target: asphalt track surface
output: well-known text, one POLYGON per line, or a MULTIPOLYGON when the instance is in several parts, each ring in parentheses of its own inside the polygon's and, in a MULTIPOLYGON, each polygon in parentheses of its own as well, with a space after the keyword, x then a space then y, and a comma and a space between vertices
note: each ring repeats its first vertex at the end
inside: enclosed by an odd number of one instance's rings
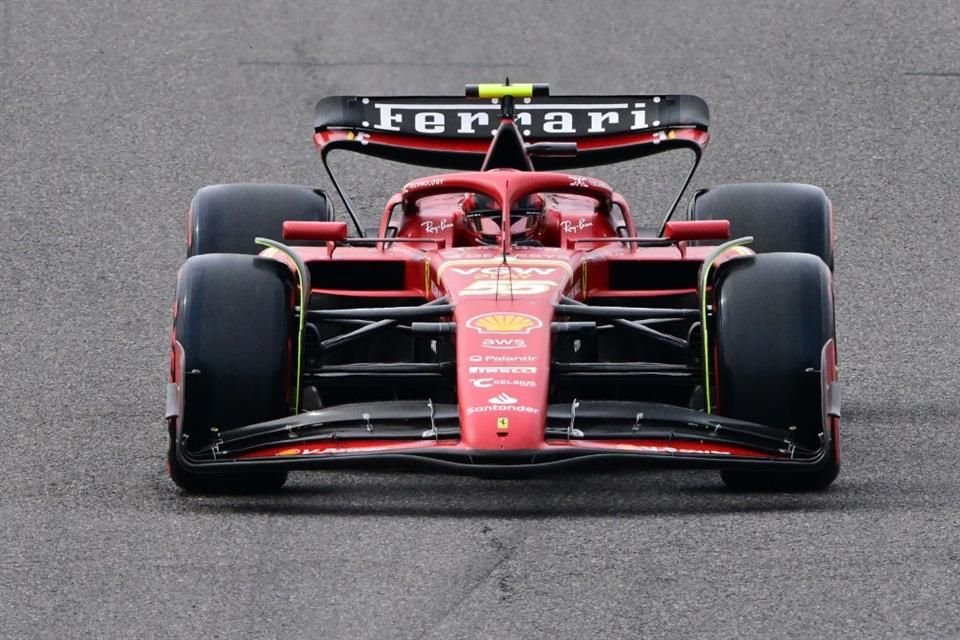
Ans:
MULTIPOLYGON (((0 406, 0 635, 4 638, 839 638, 946 638, 960 635, 960 452, 960 363, 957 211, 960 81, 956 44, 960 7, 956 2, 517 2, 144 2, 0 0, 0 406), (726 493, 714 472, 649 472, 502 482, 445 476, 347 473, 296 474, 283 495, 251 498, 186 497, 164 476, 162 410, 173 285, 184 250, 184 212, 194 190, 207 183, 250 180, 324 184, 310 140, 311 104, 325 93, 459 93, 464 82, 497 80, 509 72, 516 80, 550 81, 556 93, 689 92, 711 103, 714 137, 696 186, 734 181, 795 180, 823 185, 835 203, 839 246, 836 279, 845 418, 844 469, 831 492, 806 496, 726 493)), ((381 196, 399 185, 360 163, 349 179, 371 221, 381 196)), ((627 171, 613 174, 616 187, 644 177, 627 171)))

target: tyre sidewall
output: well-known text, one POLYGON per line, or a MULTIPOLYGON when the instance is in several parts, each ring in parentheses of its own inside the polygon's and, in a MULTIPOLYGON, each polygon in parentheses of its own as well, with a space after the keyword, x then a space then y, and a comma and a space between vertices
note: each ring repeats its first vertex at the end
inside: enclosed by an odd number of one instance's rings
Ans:
POLYGON ((834 321, 831 275, 825 264, 815 256, 798 253, 775 253, 734 260, 719 268, 715 283, 715 341, 718 414, 786 429, 795 425, 801 444, 816 448, 823 428, 821 362, 823 346, 833 337, 834 321))
POLYGON ((179 273, 174 335, 183 350, 183 370, 181 374, 182 411, 178 420, 180 434, 187 434, 193 444, 209 442, 211 429, 222 430, 281 417, 289 413, 292 375, 293 299, 292 279, 286 267, 278 262, 252 256, 212 254, 189 258, 179 273))

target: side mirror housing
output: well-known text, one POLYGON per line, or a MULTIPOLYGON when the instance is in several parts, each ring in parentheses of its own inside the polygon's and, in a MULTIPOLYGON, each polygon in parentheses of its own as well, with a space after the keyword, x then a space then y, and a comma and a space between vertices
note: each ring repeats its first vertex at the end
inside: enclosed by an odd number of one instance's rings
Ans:
POLYGON ((347 237, 347 224, 343 222, 294 221, 284 221, 282 229, 283 240, 296 241, 327 242, 345 241, 347 237))
POLYGON ((725 240, 730 238, 730 222, 726 220, 698 220, 694 221, 668 221, 664 230, 664 237, 674 242, 701 240, 725 240))

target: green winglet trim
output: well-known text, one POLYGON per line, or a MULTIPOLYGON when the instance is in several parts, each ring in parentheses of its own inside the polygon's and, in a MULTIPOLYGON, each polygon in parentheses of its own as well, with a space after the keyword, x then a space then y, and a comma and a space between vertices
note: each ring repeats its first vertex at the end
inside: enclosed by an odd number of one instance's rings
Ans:
POLYGON ((303 338, 307 313, 312 288, 310 278, 310 274, 305 264, 296 252, 288 246, 276 241, 261 237, 257 237, 255 241, 257 245, 275 249, 287 255, 295 265, 299 281, 300 297, 297 344, 297 352, 294 413, 299 413, 301 409, 302 364, 303 350, 303 338))
POLYGON ((714 251, 710 253, 701 266, 698 277, 698 296, 700 307, 700 315, 703 355, 705 402, 706 414, 712 413, 712 406, 710 376, 709 343, 707 320, 707 286, 710 272, 714 263, 722 254, 731 249, 749 244, 753 241, 753 236, 747 236, 729 241, 716 247, 714 251))

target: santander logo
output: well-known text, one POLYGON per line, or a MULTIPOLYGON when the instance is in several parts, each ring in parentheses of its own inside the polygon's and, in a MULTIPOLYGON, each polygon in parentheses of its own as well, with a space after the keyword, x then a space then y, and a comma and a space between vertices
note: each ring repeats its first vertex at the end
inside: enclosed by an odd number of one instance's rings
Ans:
POLYGON ((501 393, 487 400, 489 403, 495 405, 507 405, 516 404, 519 400, 505 393, 501 393))

